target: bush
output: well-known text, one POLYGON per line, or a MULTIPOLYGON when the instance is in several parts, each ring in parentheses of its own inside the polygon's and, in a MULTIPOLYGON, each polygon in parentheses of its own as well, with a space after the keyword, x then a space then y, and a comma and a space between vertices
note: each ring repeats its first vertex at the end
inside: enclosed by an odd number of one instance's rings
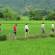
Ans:
POLYGON ((1 35, 0 37, 0 41, 3 41, 7 39, 7 36, 5 35, 1 35))
POLYGON ((18 16, 17 19, 18 20, 22 19, 18 16))
POLYGON ((55 33, 50 33, 50 37, 55 37, 55 33))

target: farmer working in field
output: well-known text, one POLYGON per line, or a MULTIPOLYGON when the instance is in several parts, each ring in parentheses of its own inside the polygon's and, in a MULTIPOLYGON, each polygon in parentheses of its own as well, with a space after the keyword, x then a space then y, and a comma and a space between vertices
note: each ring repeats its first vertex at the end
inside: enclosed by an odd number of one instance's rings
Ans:
POLYGON ((14 24, 13 28, 14 34, 15 35, 14 37, 16 40, 16 34, 17 28, 17 24, 14 24))
POLYGON ((52 22, 51 27, 52 32, 54 32, 55 31, 54 28, 54 22, 53 24, 52 22))
POLYGON ((45 26, 44 28, 45 24, 43 22, 41 25, 41 32, 44 33, 45 33, 45 26))
POLYGON ((29 34, 29 29, 28 24, 25 24, 25 39, 29 34))

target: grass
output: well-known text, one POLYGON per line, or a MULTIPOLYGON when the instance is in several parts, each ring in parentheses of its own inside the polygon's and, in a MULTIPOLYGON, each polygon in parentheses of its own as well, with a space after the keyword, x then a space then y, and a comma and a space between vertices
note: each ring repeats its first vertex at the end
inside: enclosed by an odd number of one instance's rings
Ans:
MULTIPOLYGON (((3 41, 1 42, 0 40, 0 55, 55 55, 55 38, 47 37, 49 38, 42 38, 34 39, 30 39, 16 40, 11 40, 3 41)), ((40 30, 40 26, 42 21, 1 21, 2 25, 1 27, 2 29, 2 33, 1 31, 0 35, 3 34, 8 35, 9 33, 12 34, 13 33, 13 29, 12 28, 14 24, 14 23, 18 23, 17 30, 17 37, 22 37, 20 38, 24 37, 24 27, 25 23, 28 23, 30 30, 29 29, 30 36, 34 36, 33 37, 37 35, 38 35, 42 36, 39 34, 41 34, 40 30)), ((46 36, 49 32, 50 34, 51 26, 52 21, 45 21, 46 34, 46 36)), ((54 23, 55 23, 55 22, 54 21, 54 23)), ((11 37, 12 37, 12 36, 11 35, 11 37)))
MULTIPOLYGON (((13 28, 12 30, 14 23, 17 23, 18 24, 17 29, 17 37, 22 37, 20 38, 24 37, 25 32, 24 31, 24 27, 27 22, 29 26, 30 31, 29 29, 29 35, 31 36, 35 36, 42 33, 41 32, 40 30, 42 29, 40 29, 41 23, 43 21, 1 21, 2 24, 3 22, 2 27, 2 33, 0 34, 3 34, 8 35, 9 33, 12 34, 13 32, 13 28)), ((52 21, 45 21, 45 24, 46 34, 50 33, 51 29, 51 25, 52 21)), ((54 23, 55 23, 55 22, 54 21, 54 23)))
POLYGON ((55 55, 55 38, 46 38, 44 39, 36 39, 28 40, 30 39, 24 40, 12 40, 8 41, 0 42, 0 55, 55 55))

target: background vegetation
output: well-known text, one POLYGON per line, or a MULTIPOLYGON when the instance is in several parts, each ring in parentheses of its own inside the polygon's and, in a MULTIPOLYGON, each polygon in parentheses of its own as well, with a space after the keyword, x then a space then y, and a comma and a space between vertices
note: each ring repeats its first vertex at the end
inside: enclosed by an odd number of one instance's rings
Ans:
POLYGON ((23 16, 26 17, 24 16, 30 17, 27 19, 32 20, 44 20, 42 19, 49 20, 55 20, 55 10, 51 10, 53 11, 49 10, 41 9, 37 9, 30 7, 30 6, 26 8, 25 12, 21 14, 19 11, 15 11, 15 10, 8 6, 9 7, 0 7, 0 20, 14 20, 12 21, 17 20, 21 20, 23 16))

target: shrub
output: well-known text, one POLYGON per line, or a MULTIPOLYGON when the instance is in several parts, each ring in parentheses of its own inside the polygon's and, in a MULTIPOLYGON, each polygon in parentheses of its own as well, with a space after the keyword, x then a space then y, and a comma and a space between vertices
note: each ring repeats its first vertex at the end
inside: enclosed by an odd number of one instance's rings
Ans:
POLYGON ((18 20, 22 19, 18 16, 17 19, 18 20))
POLYGON ((1 35, 0 37, 0 41, 3 41, 7 39, 7 36, 5 35, 1 35))
POLYGON ((55 37, 55 33, 50 33, 50 37, 55 37))

